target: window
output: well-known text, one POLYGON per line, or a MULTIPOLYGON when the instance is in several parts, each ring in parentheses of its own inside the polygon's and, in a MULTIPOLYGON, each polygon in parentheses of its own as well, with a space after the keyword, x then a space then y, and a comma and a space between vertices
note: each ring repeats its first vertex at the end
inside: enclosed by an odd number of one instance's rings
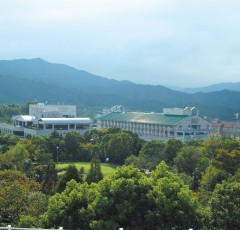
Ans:
POLYGON ((59 125, 54 125, 54 129, 59 130, 68 130, 68 126, 66 123, 65 125, 63 124, 59 125))
POLYGON ((46 124, 46 129, 52 129, 53 125, 51 124, 46 124))
POLYGON ((83 124, 77 124, 76 126, 76 130, 77 128, 78 130, 81 129, 88 129, 89 127, 89 125, 83 124))

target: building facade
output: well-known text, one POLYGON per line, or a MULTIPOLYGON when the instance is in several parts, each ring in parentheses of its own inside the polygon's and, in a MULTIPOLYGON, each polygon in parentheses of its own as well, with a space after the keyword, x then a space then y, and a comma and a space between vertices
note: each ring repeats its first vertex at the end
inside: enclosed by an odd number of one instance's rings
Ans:
POLYGON ((29 110, 30 115, 22 115, 16 116, 12 118, 12 124, 8 124, 2 123, 0 125, 0 133, 7 133, 19 136, 19 137, 24 138, 28 136, 42 136, 49 135, 55 130, 64 135, 69 132, 74 131, 83 134, 87 131, 92 129, 93 125, 93 121, 89 118, 76 118, 76 106, 60 105, 49 105, 47 106, 42 103, 30 105, 29 110), (65 107, 66 111, 63 111, 65 107))
POLYGON ((238 120, 232 121, 227 121, 213 120, 211 128, 212 126, 211 132, 213 133, 217 133, 221 135, 222 137, 231 138, 240 137, 240 124, 238 120))
POLYGON ((115 127, 119 127, 123 130, 130 130, 138 134, 142 139, 149 140, 167 140, 171 138, 179 139, 183 141, 190 139, 203 138, 207 138, 210 132, 211 128, 211 123, 204 118, 200 117, 196 108, 192 107, 187 107, 185 108, 167 108, 163 110, 163 113, 151 113, 129 112, 112 112, 108 114, 102 116, 98 118, 97 127, 100 129, 115 127))
POLYGON ((36 119, 45 118, 59 118, 63 117, 68 118, 75 118, 76 116, 76 105, 53 105, 41 103, 36 103, 38 104, 29 104, 29 114, 30 116, 34 116, 36 119))

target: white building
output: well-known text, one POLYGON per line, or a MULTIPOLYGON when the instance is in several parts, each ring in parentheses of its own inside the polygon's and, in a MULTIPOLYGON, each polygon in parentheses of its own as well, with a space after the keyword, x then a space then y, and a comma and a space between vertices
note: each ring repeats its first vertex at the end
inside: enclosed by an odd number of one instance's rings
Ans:
POLYGON ((16 116, 12 118, 12 125, 8 124, 0 123, 0 133, 8 133, 22 137, 30 136, 49 135, 55 130, 64 135, 69 132, 74 131, 83 134, 87 131, 92 129, 93 121, 89 118, 76 118, 76 106, 60 105, 49 105, 47 106, 41 103, 34 105, 30 105, 29 110, 30 115, 22 115, 16 116), (56 117, 47 117, 52 115, 56 117), (66 111, 63 109, 66 108, 66 111), (36 115, 36 117, 32 115, 36 115))
POLYGON ((115 127, 119 127, 123 130, 130 130, 138 134, 142 139, 149 140, 159 139, 160 140, 167 140, 171 138, 179 139, 183 141, 190 139, 203 138, 207 138, 210 132, 211 124, 204 118, 199 116, 198 111, 195 107, 187 107, 185 108, 167 108, 163 110, 163 113, 151 113, 129 112, 114 112, 101 116, 98 120, 97 126, 99 129, 115 127))
POLYGON ((76 105, 50 105, 42 103, 38 103, 36 104, 29 104, 29 115, 32 116, 33 116, 37 119, 42 118, 58 118, 62 117, 69 118, 75 118, 76 116, 76 105))
POLYGON ((93 121, 89 118, 41 118, 37 120, 34 117, 30 116, 16 116, 13 121, 13 125, 5 124, 0 124, 0 133, 10 133, 14 135, 16 135, 20 137, 33 136, 42 136, 49 135, 55 130, 64 135, 69 132, 74 131, 83 134, 87 131, 92 129, 93 123, 93 121))

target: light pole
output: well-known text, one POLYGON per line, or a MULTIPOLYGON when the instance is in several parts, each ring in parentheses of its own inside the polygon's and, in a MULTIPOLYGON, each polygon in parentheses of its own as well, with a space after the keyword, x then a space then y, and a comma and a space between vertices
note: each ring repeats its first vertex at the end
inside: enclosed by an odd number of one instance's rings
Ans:
POLYGON ((58 162, 58 151, 59 147, 57 145, 57 164, 58 162))

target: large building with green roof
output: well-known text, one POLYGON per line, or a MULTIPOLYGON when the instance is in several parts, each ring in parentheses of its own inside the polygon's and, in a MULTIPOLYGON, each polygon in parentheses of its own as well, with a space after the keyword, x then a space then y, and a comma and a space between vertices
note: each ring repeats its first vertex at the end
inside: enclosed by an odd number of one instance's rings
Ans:
POLYGON ((203 117, 199 116, 198 111, 195 107, 191 108, 187 107, 185 108, 167 108, 163 110, 163 113, 153 113, 131 112, 115 112, 113 111, 100 117, 97 126, 101 129, 114 127, 118 127, 124 130, 130 130, 138 134, 142 138, 146 140, 167 140, 171 138, 175 138, 184 141, 188 139, 203 138, 207 138, 210 132, 211 124, 203 117))

